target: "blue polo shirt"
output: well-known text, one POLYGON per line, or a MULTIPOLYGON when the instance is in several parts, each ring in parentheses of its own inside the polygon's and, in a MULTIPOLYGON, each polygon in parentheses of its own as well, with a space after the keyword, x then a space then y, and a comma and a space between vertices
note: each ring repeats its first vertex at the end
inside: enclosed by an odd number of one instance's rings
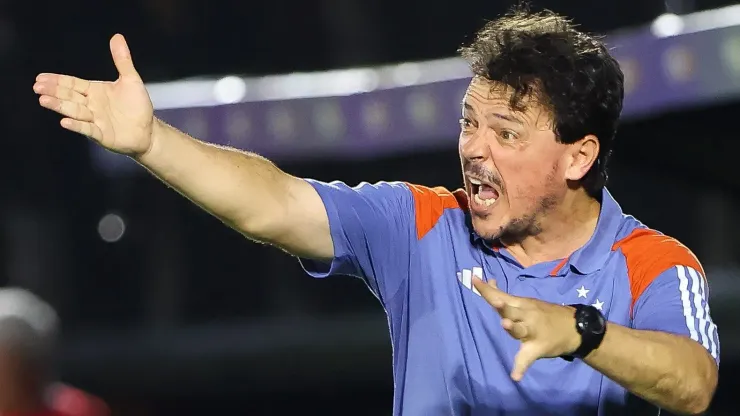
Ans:
POLYGON ((502 329, 498 314, 472 286, 472 276, 495 280, 499 288, 511 294, 559 304, 587 303, 601 310, 609 321, 631 328, 661 331, 689 337, 704 346, 719 364, 719 343, 716 326, 711 320, 708 302, 708 287, 702 267, 691 251, 674 239, 647 228, 623 212, 605 189, 597 229, 589 242, 567 258, 523 268, 506 250, 488 246, 470 228, 466 193, 401 183, 364 183, 352 188, 341 182, 326 183, 308 180, 323 200, 329 219, 335 256, 330 265, 302 260, 303 266, 311 276, 350 275, 363 279, 387 312, 393 351, 394 415, 413 416, 576 415, 659 414, 657 409, 627 393, 623 388, 580 361, 568 362, 558 358, 537 360, 518 384, 509 377, 520 343, 502 329))

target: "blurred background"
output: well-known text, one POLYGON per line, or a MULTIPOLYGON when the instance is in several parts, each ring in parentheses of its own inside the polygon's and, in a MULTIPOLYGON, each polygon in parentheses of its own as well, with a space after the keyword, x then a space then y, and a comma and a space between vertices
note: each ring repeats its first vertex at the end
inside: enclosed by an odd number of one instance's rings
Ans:
MULTIPOLYGON (((460 183, 456 145, 459 104, 470 73, 454 56, 457 47, 485 22, 509 8, 510 0, 283 0, 261 1, 134 0, 0 1, 0 58, 2 121, 0 231, 0 284, 27 287, 57 307, 64 325, 60 379, 104 398, 118 415, 273 414, 303 413, 389 415, 392 402, 391 352, 383 310, 360 281, 338 278, 315 281, 303 275, 296 260, 274 249, 250 243, 124 159, 93 149, 86 140, 60 129, 57 116, 39 108, 31 87, 37 72, 63 72, 90 79, 112 80, 116 75, 107 49, 110 35, 124 33, 161 117, 199 138, 263 153, 293 174, 325 180, 363 181, 400 180, 456 188, 460 183)), ((605 33, 627 76, 625 120, 619 133, 608 186, 627 212, 688 245, 704 263, 711 285, 712 310, 722 341, 721 377, 712 415, 735 415, 740 384, 740 219, 740 158, 740 7, 727 0, 539 0, 535 4, 573 17, 585 30, 605 33)))

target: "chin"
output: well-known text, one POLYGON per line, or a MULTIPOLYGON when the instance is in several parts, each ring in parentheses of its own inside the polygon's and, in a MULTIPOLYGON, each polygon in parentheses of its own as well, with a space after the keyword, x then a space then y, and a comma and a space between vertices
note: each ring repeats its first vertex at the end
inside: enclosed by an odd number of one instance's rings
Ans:
POLYGON ((498 239, 501 235, 504 228, 503 223, 500 219, 489 216, 487 219, 476 215, 472 215, 472 225, 476 234, 486 241, 492 241, 498 239))

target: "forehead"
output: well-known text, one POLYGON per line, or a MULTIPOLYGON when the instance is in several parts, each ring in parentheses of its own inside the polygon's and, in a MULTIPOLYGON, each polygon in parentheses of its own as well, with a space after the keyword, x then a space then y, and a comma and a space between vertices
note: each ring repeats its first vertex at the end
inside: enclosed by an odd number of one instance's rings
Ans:
POLYGON ((496 105, 508 107, 509 105, 512 93, 511 88, 504 84, 487 80, 480 77, 474 77, 469 84, 466 91, 464 103, 474 105, 496 105))
POLYGON ((535 94, 518 97, 516 108, 512 108, 512 97, 514 93, 514 89, 505 84, 474 76, 467 89, 463 102, 463 111, 470 109, 483 116, 491 112, 501 113, 512 116, 528 124, 539 125, 544 121, 549 123, 552 119, 551 112, 542 105, 535 94))

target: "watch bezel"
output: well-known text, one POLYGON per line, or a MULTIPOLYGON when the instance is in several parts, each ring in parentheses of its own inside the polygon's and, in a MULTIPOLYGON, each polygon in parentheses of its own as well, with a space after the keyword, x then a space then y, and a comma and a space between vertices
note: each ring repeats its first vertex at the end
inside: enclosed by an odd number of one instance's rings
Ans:
POLYGON ((568 361, 573 361, 574 358, 582 359, 586 357, 594 350, 599 347, 605 336, 607 325, 606 317, 596 307, 589 305, 578 304, 568 305, 575 309, 574 317, 575 321, 575 329, 581 338, 581 342, 578 348, 569 355, 562 356, 562 358, 568 361))

